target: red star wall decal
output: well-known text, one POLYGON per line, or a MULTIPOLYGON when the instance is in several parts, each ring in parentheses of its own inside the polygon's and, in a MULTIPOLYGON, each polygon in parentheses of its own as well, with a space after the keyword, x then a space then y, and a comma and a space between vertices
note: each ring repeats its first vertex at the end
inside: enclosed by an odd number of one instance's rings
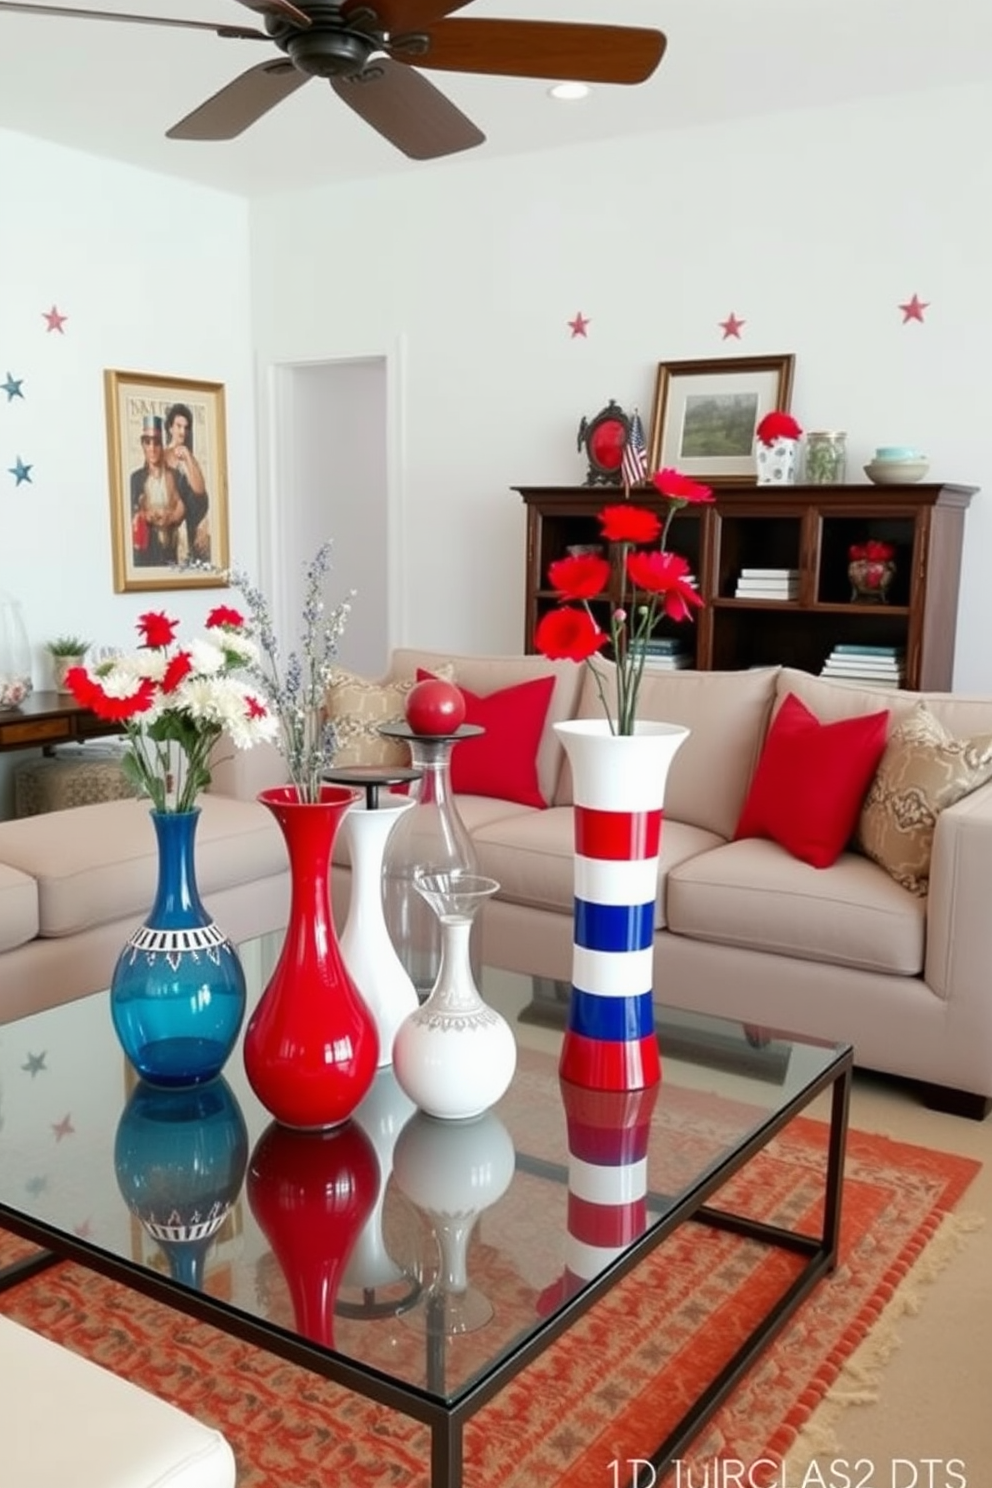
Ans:
POLYGON ((64 322, 68 319, 67 315, 62 314, 58 311, 57 306, 53 304, 51 310, 47 312, 42 312, 43 318, 45 318, 47 323, 47 332, 56 331, 64 335, 64 322))
POLYGON ((581 336, 586 339, 587 335, 587 327, 590 322, 589 318, 583 316, 581 312, 578 312, 573 320, 568 322, 573 338, 581 336))
POLYGON ((726 340, 730 338, 741 339, 740 332, 746 321, 738 318, 732 310, 726 320, 718 322, 723 332, 722 339, 726 340))
POLYGON ((913 321, 924 322, 924 312, 929 306, 930 302, 922 302, 915 292, 908 302, 898 305, 903 314, 903 324, 913 321))
POLYGON ((75 1129, 72 1124, 71 1117, 68 1113, 60 1122, 52 1124, 52 1129, 55 1135, 56 1143, 60 1142, 65 1137, 75 1134, 75 1129))

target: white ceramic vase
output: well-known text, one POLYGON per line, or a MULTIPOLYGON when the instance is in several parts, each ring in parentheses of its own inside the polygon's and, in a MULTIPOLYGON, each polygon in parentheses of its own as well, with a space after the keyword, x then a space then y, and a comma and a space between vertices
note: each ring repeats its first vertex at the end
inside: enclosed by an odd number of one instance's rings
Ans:
POLYGON ((637 720, 632 735, 615 735, 606 719, 585 719, 554 724, 571 765, 574 808, 574 894, 572 988, 559 1068, 563 1078, 580 1085, 607 1090, 638 1089, 658 1082, 660 1071, 653 1002, 653 951, 658 869, 666 779, 671 762, 690 731, 680 725, 637 720))
POLYGON ((795 439, 779 438, 767 445, 758 439, 755 449, 757 477, 757 485, 791 485, 795 483, 798 469, 799 441, 795 439))
POLYGON ((413 801, 386 794, 382 803, 371 809, 366 802, 356 801, 343 819, 342 831, 348 843, 352 873, 349 906, 339 945, 348 971, 375 1020, 379 1041, 379 1067, 391 1064, 395 1035, 402 1021, 419 1005, 415 986, 398 956, 385 921, 382 894, 382 875, 385 846, 398 819, 413 807, 413 801))
POLYGON ((483 1001, 473 976, 470 955, 470 938, 473 922, 482 905, 499 887, 496 881, 479 875, 459 872, 435 874, 417 871, 414 882, 439 919, 442 932, 441 961, 436 983, 427 1001, 403 1021, 394 1040, 393 1059, 398 1084, 422 1111, 439 1118, 461 1120, 479 1116, 504 1095, 516 1067, 516 1043, 507 1021, 483 1001))

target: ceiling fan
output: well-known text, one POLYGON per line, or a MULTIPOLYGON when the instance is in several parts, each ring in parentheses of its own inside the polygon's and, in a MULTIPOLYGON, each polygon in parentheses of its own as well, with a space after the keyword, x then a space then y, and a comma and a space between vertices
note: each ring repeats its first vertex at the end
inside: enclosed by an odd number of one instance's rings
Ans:
POLYGON ((0 0, 0 11, 210 31, 223 38, 272 42, 284 56, 266 60, 241 74, 167 131, 169 139, 217 141, 236 137, 312 77, 327 79, 336 95, 376 131, 411 159, 433 159, 477 146, 486 136, 418 69, 616 84, 639 84, 652 75, 664 53, 667 38, 658 30, 614 25, 450 17, 473 0, 263 0, 237 0, 264 20, 264 31, 252 27, 42 5, 0 0))

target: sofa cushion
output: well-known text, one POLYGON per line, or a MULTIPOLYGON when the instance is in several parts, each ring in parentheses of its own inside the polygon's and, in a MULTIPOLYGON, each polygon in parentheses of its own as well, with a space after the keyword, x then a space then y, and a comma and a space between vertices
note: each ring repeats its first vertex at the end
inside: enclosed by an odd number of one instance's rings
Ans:
POLYGON ((667 876, 667 921, 671 933, 721 944, 894 975, 915 976, 923 971, 926 920, 924 902, 895 883, 885 872, 858 853, 843 853, 831 867, 821 870, 796 860, 781 847, 765 839, 749 839, 727 844, 678 864, 667 876))
MULTIPOLYGON (((574 896, 573 810, 569 807, 554 807, 547 811, 504 816, 474 828, 472 835, 482 872, 500 882, 500 900, 572 915, 574 896)), ((662 832, 654 929, 665 929, 665 887, 668 874, 674 866, 723 842, 719 836, 682 823, 665 821, 662 832)))
POLYGON ((953 737, 964 738, 992 731, 992 697, 951 693, 927 692, 865 687, 857 683, 824 679, 799 670, 782 668, 779 673, 776 686, 776 707, 792 691, 824 722, 888 708, 890 715, 890 733, 898 724, 911 716, 918 702, 925 699, 933 714, 953 737))
MULTIPOLYGON (((540 791, 537 775, 537 758, 555 683, 553 676, 540 676, 482 695, 461 684, 460 689, 466 705, 465 723, 481 727, 484 733, 461 741, 452 752, 450 765, 452 788, 457 794, 472 794, 499 798, 521 805, 543 808, 550 804, 540 791)), ((417 680, 433 678, 436 674, 418 667, 417 680)))
POLYGON ((552 727, 554 723, 574 716, 583 674, 582 665, 569 661, 551 661, 539 655, 493 656, 476 656, 447 652, 434 652, 409 648, 394 650, 390 664, 390 676, 415 678, 418 667, 437 673, 440 665, 446 663, 453 667, 455 682, 481 695, 541 676, 554 676, 555 683, 537 759, 538 788, 545 801, 551 802, 554 798, 565 753, 552 727))
POLYGON ((37 885, 32 877, 0 861, 0 953, 29 942, 37 936, 39 928, 39 909, 37 885))
MULTIPOLYGON (((137 925, 151 906, 157 881, 157 849, 147 801, 126 800, 101 803, 0 824, 0 860, 37 880, 39 934, 48 937, 67 936, 99 925, 133 917, 137 925)), ((196 840, 197 885, 203 895, 286 872, 288 864, 281 831, 268 810, 258 803, 205 794, 198 799, 201 811, 196 840)))
POLYGON ((865 795, 885 747, 888 711, 822 724, 794 694, 785 699, 771 725, 734 838, 765 837, 777 842, 802 861, 822 869, 834 862, 853 835, 865 795))
MULTIPOLYGON (((637 712, 641 719, 677 723, 690 729, 690 737, 675 755, 666 782, 665 807, 666 819, 689 823, 728 840, 732 836, 765 735, 775 690, 776 668, 737 672, 647 671, 643 675, 637 712)), ((577 716, 585 719, 604 716, 592 675, 587 669, 577 716)), ((573 798, 570 770, 565 766, 555 804, 570 804, 573 798)), ((597 662, 598 669, 612 686, 612 666, 597 662)))
MULTIPOLYGON (((335 727, 336 739, 334 762, 335 767, 367 766, 404 767, 409 763, 409 748, 403 741, 384 738, 378 731, 382 724, 394 725, 404 722, 406 701, 415 683, 415 677, 370 679, 341 668, 335 668, 331 673, 324 695, 325 708, 335 727)), ((445 680, 453 679, 453 667, 442 664, 436 673, 445 680)))
POLYGON ((992 732, 965 739, 953 739, 924 701, 920 701, 909 718, 900 723, 891 735, 864 804, 858 824, 856 844, 905 888, 919 895, 928 894, 930 864, 936 820, 940 812, 992 779, 992 732))

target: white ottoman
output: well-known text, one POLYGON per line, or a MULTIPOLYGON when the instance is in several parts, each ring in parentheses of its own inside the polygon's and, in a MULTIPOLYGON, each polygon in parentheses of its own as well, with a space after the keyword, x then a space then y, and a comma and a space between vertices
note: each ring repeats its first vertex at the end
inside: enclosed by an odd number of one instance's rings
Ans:
POLYGON ((0 1480, 11 1488, 235 1488, 236 1470, 232 1451, 224 1436, 120 1377, 0 1315, 0 1480))

